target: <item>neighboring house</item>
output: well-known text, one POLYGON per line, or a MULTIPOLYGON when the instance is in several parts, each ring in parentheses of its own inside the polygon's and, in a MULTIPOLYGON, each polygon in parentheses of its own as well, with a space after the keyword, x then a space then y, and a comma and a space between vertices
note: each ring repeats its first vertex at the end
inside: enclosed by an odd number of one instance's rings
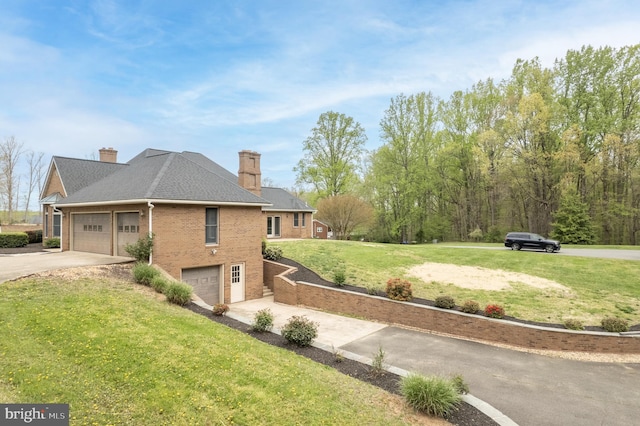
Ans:
POLYGON ((313 219, 313 238, 323 239, 327 239, 331 237, 330 227, 326 224, 317 220, 318 219, 313 219))
MULTIPOLYGON (((62 249, 126 256, 125 246, 150 233, 155 236, 151 263, 160 267, 175 278, 190 283, 196 294, 209 304, 235 302, 263 297, 262 241, 266 230, 263 209, 273 208, 274 203, 261 196, 260 173, 260 154, 250 151, 241 151, 239 172, 236 176, 201 154, 190 152, 174 152, 150 149, 145 150, 127 163, 116 163, 117 151, 104 147, 100 152, 100 161, 76 159, 53 156, 41 198, 43 208, 44 238, 60 237, 62 249)), ((311 224, 311 209, 307 206, 302 209, 278 210, 287 214, 305 214, 302 220, 311 224)))
POLYGON ((261 196, 269 201, 272 205, 263 207, 264 229, 264 233, 268 239, 277 238, 313 238, 312 216, 316 211, 306 203, 283 189, 270 187, 262 187, 261 196))

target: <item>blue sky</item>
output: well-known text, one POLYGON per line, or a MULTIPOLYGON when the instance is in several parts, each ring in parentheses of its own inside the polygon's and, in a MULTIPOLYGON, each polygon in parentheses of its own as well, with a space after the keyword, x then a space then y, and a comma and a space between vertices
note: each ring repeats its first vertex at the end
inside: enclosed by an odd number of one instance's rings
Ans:
POLYGON ((442 98, 490 77, 498 81, 508 77, 516 60, 537 57, 548 67, 569 49, 578 49, 585 45, 618 47, 640 43, 640 2, 623 0, 529 1, 415 1, 396 0, 366 1, 233 1, 211 0, 172 1, 108 0, 3 0, 0 4, 0 138, 14 136, 27 149, 44 153, 47 165, 52 155, 94 159, 102 146, 118 149, 118 161, 126 162, 145 148, 201 152, 235 173, 240 149, 249 149, 262 153, 262 175, 281 187, 292 187, 295 182, 293 168, 303 156, 302 145, 322 112, 335 111, 351 116, 367 130, 367 149, 380 147, 379 124, 393 96, 429 91, 442 98))

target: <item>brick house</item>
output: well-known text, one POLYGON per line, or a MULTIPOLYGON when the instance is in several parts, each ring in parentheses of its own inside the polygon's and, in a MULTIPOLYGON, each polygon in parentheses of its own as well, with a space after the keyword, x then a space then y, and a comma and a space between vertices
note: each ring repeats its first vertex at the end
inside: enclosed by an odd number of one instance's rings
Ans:
POLYGON ((151 262, 164 270, 173 277, 191 284, 196 294, 209 304, 221 302, 230 303, 263 297, 263 273, 261 248, 266 226, 262 210, 274 205, 261 195, 260 154, 250 151, 239 152, 240 165, 238 177, 200 153, 147 149, 126 163, 117 163, 117 150, 103 147, 100 151, 100 161, 77 159, 56 156, 52 158, 41 197, 45 239, 56 236, 61 238, 61 249, 100 253, 116 256, 128 256, 123 247, 150 233, 154 234, 154 246, 151 262))

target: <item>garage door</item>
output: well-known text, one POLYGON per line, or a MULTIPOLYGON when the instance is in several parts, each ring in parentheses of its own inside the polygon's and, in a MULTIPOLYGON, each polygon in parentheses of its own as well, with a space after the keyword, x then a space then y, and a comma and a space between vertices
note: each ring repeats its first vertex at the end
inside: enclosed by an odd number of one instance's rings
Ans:
POLYGON ((73 214, 73 250, 87 252, 111 255, 111 236, 112 238, 110 213, 95 213, 93 214, 73 214))
POLYGON ((210 305, 222 302, 220 296, 220 266, 213 266, 211 267, 191 268, 182 270, 182 280, 192 286, 195 294, 205 302, 210 305))
POLYGON ((116 213, 117 231, 116 235, 117 241, 117 256, 129 256, 125 249, 126 246, 135 244, 139 238, 139 220, 140 216, 138 212, 132 213, 116 213))

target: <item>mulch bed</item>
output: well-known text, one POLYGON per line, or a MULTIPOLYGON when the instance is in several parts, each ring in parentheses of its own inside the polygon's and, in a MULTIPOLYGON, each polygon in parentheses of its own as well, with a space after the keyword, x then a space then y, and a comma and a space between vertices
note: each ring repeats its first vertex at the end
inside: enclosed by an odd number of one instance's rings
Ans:
MULTIPOLYGON (((245 333, 265 343, 294 352, 311 360, 333 368, 344 374, 378 387, 396 395, 400 395, 399 384, 401 377, 389 372, 376 372, 370 365, 346 358, 341 358, 332 353, 312 346, 300 347, 289 342, 280 335, 269 332, 262 333, 253 331, 249 325, 225 316, 214 316, 211 311, 203 308, 191 302, 185 307, 193 312, 204 316, 216 322, 245 333)), ((495 426, 497 423, 474 407, 464 402, 445 419, 452 424, 462 426, 495 426)))

